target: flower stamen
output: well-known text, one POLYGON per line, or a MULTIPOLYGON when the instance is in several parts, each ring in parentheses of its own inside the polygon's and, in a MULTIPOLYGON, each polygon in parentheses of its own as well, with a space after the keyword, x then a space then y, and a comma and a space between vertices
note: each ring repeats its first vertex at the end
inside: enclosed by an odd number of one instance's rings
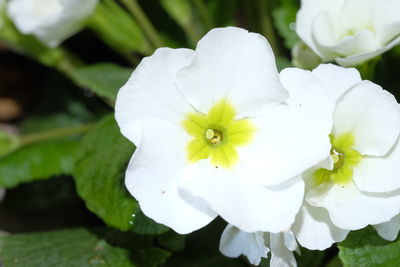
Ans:
POLYGON ((206 137, 209 141, 210 144, 215 145, 220 145, 223 141, 223 135, 220 131, 213 129, 207 129, 206 132, 206 137))

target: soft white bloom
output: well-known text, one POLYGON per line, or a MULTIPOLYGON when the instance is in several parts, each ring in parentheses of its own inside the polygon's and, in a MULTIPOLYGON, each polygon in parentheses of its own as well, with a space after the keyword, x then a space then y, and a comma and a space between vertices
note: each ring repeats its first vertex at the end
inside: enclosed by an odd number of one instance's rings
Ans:
POLYGON ((7 8, 9 16, 19 30, 24 34, 32 34, 49 47, 56 47, 63 41, 71 36, 80 30, 85 19, 89 17, 94 10, 98 0, 10 0, 7 8))
POLYGON ((289 232, 283 233, 266 233, 261 232, 247 233, 231 225, 228 225, 223 232, 220 241, 219 247, 222 254, 228 257, 234 258, 244 254, 252 265, 259 265, 261 261, 261 258, 267 258, 270 251, 270 267, 293 267, 297 266, 296 260, 292 251, 297 251, 299 254, 299 249, 293 233, 289 232))
POLYGON ((296 26, 296 31, 302 40, 318 54, 325 61, 330 61, 334 60, 339 64, 343 66, 351 66, 360 64, 385 52, 400 43, 400 18, 399 14, 400 6, 400 1, 395 0, 302 0, 300 9, 297 15, 296 26))
MULTIPOLYGON (((400 148, 399 144, 400 122, 400 108, 393 95, 372 82, 362 81, 358 72, 354 69, 347 69, 331 65, 321 65, 312 72, 325 85, 325 90, 336 104, 333 116, 333 126, 331 134, 331 141, 332 145, 330 157, 317 166, 303 173, 306 184, 306 191, 305 202, 298 215, 292 229, 299 243, 303 246, 310 249, 325 249, 335 242, 343 240, 350 230, 357 230, 369 225, 381 224, 390 220, 400 212, 400 181, 399 177, 400 169, 400 148)), ((392 237, 398 228, 389 229, 382 225, 377 228, 389 232, 392 237)))
POLYGON ((373 226, 381 237, 389 241, 394 241, 397 237, 399 233, 400 229, 400 215, 397 215, 388 222, 376 225, 373 226))
POLYGON ((278 76, 271 48, 263 36, 237 28, 230 27, 211 30, 198 44, 196 50, 160 48, 153 55, 142 60, 127 83, 119 91, 116 104, 116 119, 124 135, 138 146, 126 171, 126 185, 131 194, 137 199, 144 213, 158 222, 169 226, 179 233, 187 233, 202 227, 219 215, 228 222, 248 232, 260 231, 277 232, 288 229, 293 222, 303 199, 304 182, 297 175, 328 156, 330 147, 328 135, 331 127, 331 113, 333 107, 317 81, 310 81, 307 75, 298 76, 296 71, 284 71, 278 76))

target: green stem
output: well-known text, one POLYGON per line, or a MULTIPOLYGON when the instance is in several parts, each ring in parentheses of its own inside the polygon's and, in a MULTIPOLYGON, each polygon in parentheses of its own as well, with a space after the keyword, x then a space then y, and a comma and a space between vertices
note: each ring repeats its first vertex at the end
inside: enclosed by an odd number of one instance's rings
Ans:
POLYGON ((280 54, 277 38, 272 22, 269 10, 268 9, 268 5, 267 0, 257 0, 258 2, 258 7, 260 19, 262 34, 267 38, 276 57, 280 54))
POLYGON ((68 128, 64 128, 52 130, 44 131, 43 132, 26 135, 21 137, 19 142, 20 146, 24 146, 39 142, 45 141, 58 138, 74 135, 81 134, 89 130, 94 126, 91 124, 84 124, 79 126, 68 128))
POLYGON ((143 10, 138 3, 137 0, 120 0, 126 7, 131 13, 138 22, 146 34, 150 41, 156 48, 164 46, 161 38, 150 21, 147 17, 143 10))
POLYGON ((211 17, 203 0, 193 0, 193 2, 195 6, 198 11, 200 16, 202 19, 205 26, 207 30, 209 30, 213 28, 213 22, 211 17))

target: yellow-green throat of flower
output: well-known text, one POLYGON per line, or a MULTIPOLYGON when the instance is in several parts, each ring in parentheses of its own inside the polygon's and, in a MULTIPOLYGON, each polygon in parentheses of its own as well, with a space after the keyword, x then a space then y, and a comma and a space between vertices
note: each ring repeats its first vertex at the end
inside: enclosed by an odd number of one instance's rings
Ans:
POLYGON ((337 184, 344 185, 348 183, 352 180, 353 174, 353 167, 357 165, 361 161, 362 157, 360 153, 353 149, 354 143, 354 136, 350 133, 346 133, 336 137, 330 134, 331 146, 332 144, 331 153, 331 157, 334 163, 333 170, 328 170, 323 168, 319 169, 314 172, 314 184, 317 185, 321 184, 325 182, 331 181, 337 184))
POLYGON ((183 122, 183 126, 186 132, 194 138, 187 144, 187 155, 188 161, 193 163, 203 159, 210 159, 212 164, 216 167, 232 168, 237 162, 239 157, 236 147, 248 144, 252 139, 254 135, 255 129, 253 125, 249 119, 241 119, 235 120, 236 112, 233 105, 225 98, 218 102, 209 110, 208 114, 199 113, 199 112, 188 113, 185 120, 183 122))

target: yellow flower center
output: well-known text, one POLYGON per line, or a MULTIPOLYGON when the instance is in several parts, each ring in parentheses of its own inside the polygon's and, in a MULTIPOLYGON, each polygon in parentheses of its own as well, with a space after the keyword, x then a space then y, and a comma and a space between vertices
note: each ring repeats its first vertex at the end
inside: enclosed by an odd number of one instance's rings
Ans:
POLYGON ((183 126, 186 132, 194 138, 187 144, 187 155, 188 161, 193 163, 203 159, 210 159, 211 163, 216 167, 232 168, 239 158, 238 153, 236 148, 248 144, 252 139, 254 135, 255 129, 253 125, 249 119, 241 119, 235 120, 236 112, 232 104, 225 99, 222 99, 211 108, 207 114, 203 114, 198 112, 188 113, 185 120, 183 122, 183 126))
POLYGON ((352 180, 353 174, 353 168, 361 161, 362 157, 360 153, 353 149, 354 143, 354 137, 351 133, 347 133, 341 135, 337 137, 330 135, 331 142, 332 146, 331 153, 331 157, 334 163, 333 170, 328 170, 323 168, 319 169, 314 172, 314 184, 317 185, 321 184, 325 182, 331 181, 337 184, 344 185, 348 183, 352 180))

